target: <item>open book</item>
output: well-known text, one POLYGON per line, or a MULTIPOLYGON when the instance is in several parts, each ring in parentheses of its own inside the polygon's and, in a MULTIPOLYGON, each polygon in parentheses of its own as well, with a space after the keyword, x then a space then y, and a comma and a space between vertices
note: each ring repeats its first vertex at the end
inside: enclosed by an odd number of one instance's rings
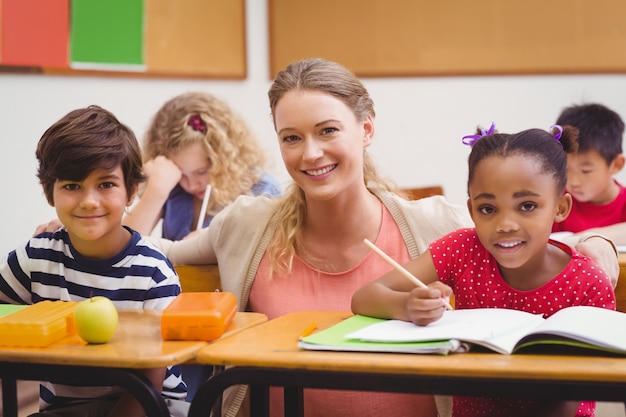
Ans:
POLYGON ((473 345, 478 345, 503 354, 510 354, 532 346, 545 345, 588 349, 626 355, 626 314, 602 308, 586 306, 572 306, 559 311, 546 320, 541 316, 517 310, 491 308, 446 311, 441 319, 426 326, 418 326, 406 321, 377 319, 360 316, 354 316, 330 328, 304 338, 299 344, 300 348, 318 350, 354 350, 392 352, 437 353, 463 352, 473 345))

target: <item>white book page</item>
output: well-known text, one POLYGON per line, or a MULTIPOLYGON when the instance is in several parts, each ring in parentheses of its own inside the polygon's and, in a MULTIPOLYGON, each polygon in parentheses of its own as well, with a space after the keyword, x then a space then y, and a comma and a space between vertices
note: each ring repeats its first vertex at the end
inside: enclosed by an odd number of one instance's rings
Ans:
POLYGON ((621 350, 626 350, 626 314, 619 312, 602 308, 589 306, 576 306, 572 307, 568 307, 557 312, 534 330, 533 333, 541 333, 552 334, 570 338, 579 341, 599 346, 621 350))
POLYGON ((511 354, 519 340, 545 322, 541 315, 537 315, 527 321, 517 323, 508 330, 504 330, 500 333, 494 334, 490 337, 482 340, 474 340, 468 339, 465 341, 475 343, 491 349, 499 353, 506 354, 511 354))
MULTIPOLYGON (((412 323, 398 320, 391 320, 371 325, 345 336, 347 337, 372 342, 411 342, 456 339, 483 344, 496 346, 503 342, 505 351, 511 343, 513 344, 530 329, 542 323, 544 319, 539 315, 535 315, 517 310, 484 308, 486 309, 474 309, 445 311, 441 319, 426 326, 418 326, 412 323)), ((503 349, 493 349, 501 352, 503 349)))

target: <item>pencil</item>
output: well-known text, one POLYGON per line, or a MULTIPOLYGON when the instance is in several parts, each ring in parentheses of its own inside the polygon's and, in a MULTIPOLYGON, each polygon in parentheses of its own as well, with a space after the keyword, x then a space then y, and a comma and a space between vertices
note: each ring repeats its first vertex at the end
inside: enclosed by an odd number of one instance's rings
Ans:
POLYGON ((200 230, 202 228, 206 214, 209 200, 212 188, 210 184, 208 185, 207 185, 202 204, 199 216, 196 230, 200 230))
POLYGON ((305 337, 308 336, 313 333, 313 332, 317 327, 316 323, 314 322, 313 322, 300 334, 298 339, 301 340, 305 337))
MULTIPOLYGON (((423 288, 428 288, 428 286, 421 281, 379 248, 370 241, 368 239, 364 239, 364 243, 371 249, 403 275, 416 285, 423 288)), ((445 307, 450 310, 453 310, 453 308, 446 300, 445 307)))

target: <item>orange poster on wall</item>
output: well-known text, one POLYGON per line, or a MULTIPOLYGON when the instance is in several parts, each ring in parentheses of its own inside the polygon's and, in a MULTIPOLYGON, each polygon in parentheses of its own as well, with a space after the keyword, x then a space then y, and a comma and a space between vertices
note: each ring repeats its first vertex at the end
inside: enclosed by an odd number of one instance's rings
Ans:
POLYGON ((1 0, 0 7, 0 62, 4 65, 33 66, 64 68, 68 67, 69 0, 1 0))
POLYGON ((149 71, 162 74, 203 75, 242 78, 246 76, 245 2, 240 0, 150 0, 146 2, 145 57, 149 71))

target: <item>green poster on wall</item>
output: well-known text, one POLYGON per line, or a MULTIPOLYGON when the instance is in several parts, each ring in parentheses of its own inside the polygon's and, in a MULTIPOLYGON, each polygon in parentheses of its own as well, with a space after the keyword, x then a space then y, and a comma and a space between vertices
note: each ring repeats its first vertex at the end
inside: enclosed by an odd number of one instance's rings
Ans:
POLYGON ((144 0, 71 0, 70 54, 70 67, 78 69, 103 69, 137 71, 145 71, 143 51, 143 28, 144 0))

